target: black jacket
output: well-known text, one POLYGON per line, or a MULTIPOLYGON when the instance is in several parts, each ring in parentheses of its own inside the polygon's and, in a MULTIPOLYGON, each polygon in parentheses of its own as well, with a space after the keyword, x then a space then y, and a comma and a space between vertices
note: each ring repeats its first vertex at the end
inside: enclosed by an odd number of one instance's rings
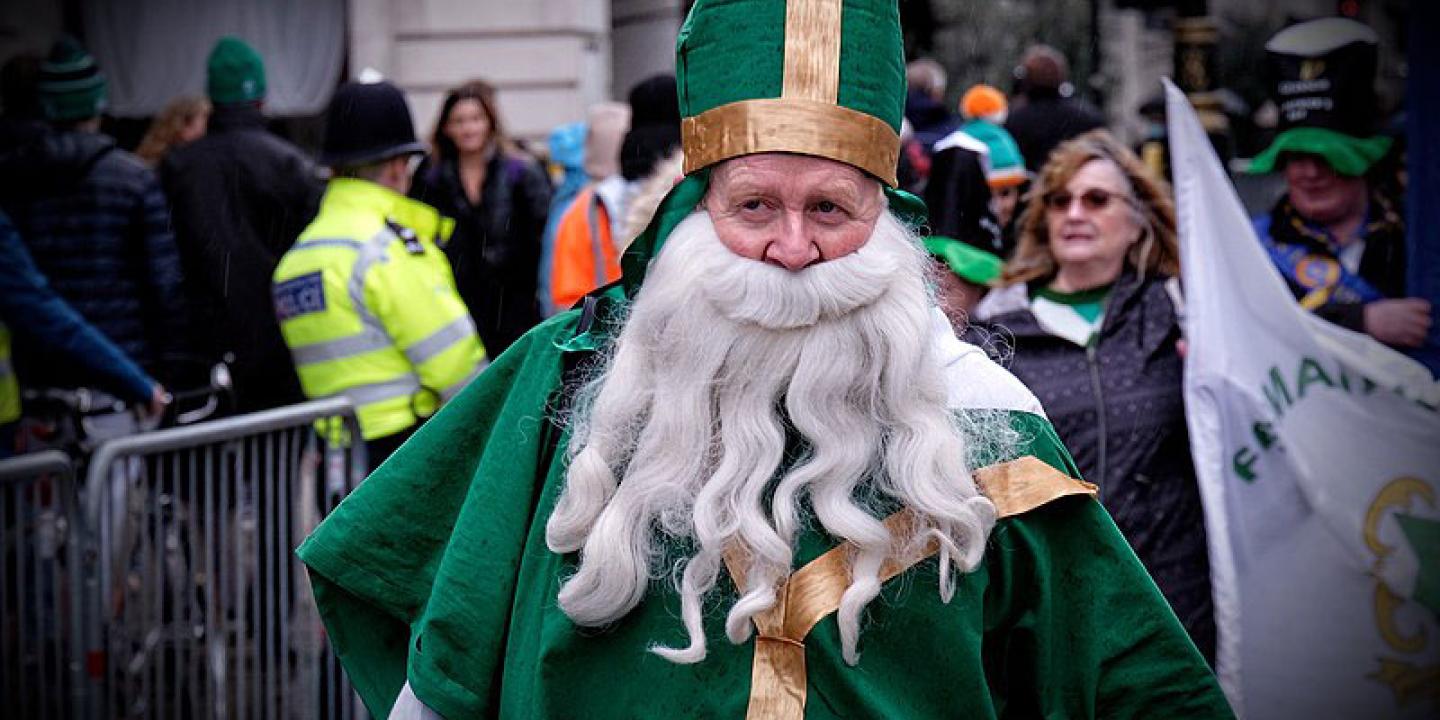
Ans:
POLYGON ((1084 477, 1099 486, 1100 498, 1207 659, 1214 658, 1215 631, 1203 510, 1190 452, 1182 388, 1183 363, 1175 344, 1181 336, 1177 315, 1163 278, 1140 279, 1127 271, 1111 290, 1099 339, 1087 349, 1044 331, 1028 308, 1027 288, 1015 285, 986 300, 984 319, 1013 335, 1013 358, 1009 369, 1037 395, 1084 477))
POLYGON ((1014 103, 1004 128, 1014 137, 1024 159, 1026 168, 1037 173, 1041 170, 1054 148, 1064 141, 1093 129, 1104 127, 1105 119, 1099 111, 1086 101, 1076 98, 1064 98, 1051 91, 1035 90, 1021 102, 1014 103))
MULTIPOLYGON (((186 303, 183 296, 182 274, 163 194, 154 173, 132 154, 116 148, 112 138, 92 132, 50 131, 24 145, 8 148, 0 159, 0 200, 42 274, 71 306, 144 369, 164 382, 170 380, 169 361, 189 345, 186 303)), ((84 383, 68 369, 18 351, 17 366, 28 385, 70 387, 84 383)))
MULTIPOLYGON (((1000 227, 992 209, 992 194, 985 175, 979 152, 974 148, 952 143, 934 154, 929 177, 925 190, 924 199, 930 214, 931 234, 943 236, 962 241, 1003 258, 1007 256, 1009 248, 1004 246, 1000 227)), ((966 136, 968 142, 983 146, 982 142, 966 136)), ((946 145, 948 141, 942 139, 941 145, 946 145)))
POLYGON ((539 321, 537 286, 541 241, 547 217, 551 189, 544 171, 533 161, 523 156, 497 151, 489 162, 478 205, 470 203, 463 190, 455 162, 437 162, 428 157, 415 174, 410 195, 437 208, 442 215, 456 219, 455 231, 443 248, 454 272, 460 296, 467 306, 490 358, 494 358, 539 321))
POLYGON ((247 412, 302 401, 303 396, 271 305, 271 280, 280 258, 315 215, 324 188, 310 160, 296 148, 267 132, 259 109, 251 105, 220 105, 214 109, 206 136, 170 152, 161 166, 161 177, 169 198, 189 296, 199 318, 199 341, 210 361, 228 352, 234 356, 233 371, 238 409, 247 412))

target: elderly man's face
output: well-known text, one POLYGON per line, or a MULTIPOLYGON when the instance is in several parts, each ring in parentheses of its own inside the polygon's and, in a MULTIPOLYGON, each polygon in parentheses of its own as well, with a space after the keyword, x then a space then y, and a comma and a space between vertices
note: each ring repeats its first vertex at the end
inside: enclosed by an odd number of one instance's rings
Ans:
POLYGON ((729 160, 714 169, 704 206, 711 216, 717 236, 725 246, 738 255, 796 271, 813 264, 842 257, 860 248, 869 239, 884 205, 879 183, 851 166, 826 159, 777 153, 766 153, 729 160))

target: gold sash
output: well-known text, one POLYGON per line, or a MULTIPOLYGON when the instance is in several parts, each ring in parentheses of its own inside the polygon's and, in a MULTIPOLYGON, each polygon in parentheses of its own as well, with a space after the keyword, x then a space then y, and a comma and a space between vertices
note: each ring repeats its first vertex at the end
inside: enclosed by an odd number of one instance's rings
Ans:
MULTIPOLYGON (((775 606, 753 618, 757 629, 750 699, 747 714, 748 720, 803 719, 807 688, 804 639, 823 618, 837 610, 843 593, 850 584, 850 559, 855 548, 848 542, 828 551, 794 573, 778 588, 775 606)), ((1096 494, 1095 485, 1068 477, 1032 455, 978 470, 974 477, 981 492, 995 504, 999 518, 1018 515, 1065 496, 1096 494)), ((917 551, 887 560, 879 573, 882 584, 938 551, 933 541, 917 551)), ((892 515, 883 521, 894 537, 909 537, 916 519, 907 508, 892 515)), ((744 589, 747 560, 743 551, 727 552, 724 560, 737 588, 744 589)))

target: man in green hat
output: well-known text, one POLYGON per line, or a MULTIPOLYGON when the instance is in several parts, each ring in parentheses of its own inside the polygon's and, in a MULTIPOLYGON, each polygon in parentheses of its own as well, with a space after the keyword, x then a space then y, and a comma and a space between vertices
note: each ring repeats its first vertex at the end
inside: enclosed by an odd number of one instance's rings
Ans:
POLYGON ((1418 347, 1425 342, 1431 322, 1431 307, 1425 299, 1406 297, 1405 221, 1397 201, 1376 190, 1366 176, 1390 150, 1391 138, 1372 134, 1378 110, 1373 86, 1377 60, 1376 34, 1365 25, 1345 18, 1326 18, 1297 24, 1278 33, 1267 44, 1276 79, 1273 95, 1279 110, 1280 132, 1272 144, 1252 161, 1251 173, 1283 172, 1287 190, 1269 214, 1255 218, 1255 230, 1301 306, 1330 321, 1398 347, 1418 347))
POLYGON ((262 311, 270 305, 271 277, 281 257, 315 215, 324 186, 307 155, 267 130, 263 107, 267 89, 265 68, 261 56, 241 39, 227 36, 217 41, 207 60, 207 92, 213 107, 206 135, 169 153, 159 171, 168 196, 192 302, 200 321, 201 351, 216 360, 230 354, 238 410, 251 412, 298 402, 305 399, 273 312, 262 311))
POLYGON ((524 336, 357 489, 301 547, 331 640, 372 714, 393 717, 648 717, 1229 716, 1225 701, 1201 657, 1057 440, 1033 396, 979 351, 959 341, 929 295, 926 252, 909 227, 923 220, 923 206, 894 188, 905 80, 897 5, 880 0, 698 1, 679 34, 677 68, 686 174, 622 260, 622 278, 524 336))

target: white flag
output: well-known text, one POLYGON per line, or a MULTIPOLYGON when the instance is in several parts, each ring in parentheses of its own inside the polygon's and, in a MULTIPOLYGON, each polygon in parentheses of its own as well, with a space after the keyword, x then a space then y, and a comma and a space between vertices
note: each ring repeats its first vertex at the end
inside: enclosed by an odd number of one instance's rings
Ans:
POLYGON ((1188 344, 1185 385, 1189 430, 1206 513, 1219 640, 1217 673, 1237 713, 1247 719, 1440 717, 1440 417, 1440 390, 1424 368, 1365 336, 1329 324, 1300 309, 1264 251, 1192 108, 1178 89, 1167 82, 1167 110, 1181 244, 1188 344))

